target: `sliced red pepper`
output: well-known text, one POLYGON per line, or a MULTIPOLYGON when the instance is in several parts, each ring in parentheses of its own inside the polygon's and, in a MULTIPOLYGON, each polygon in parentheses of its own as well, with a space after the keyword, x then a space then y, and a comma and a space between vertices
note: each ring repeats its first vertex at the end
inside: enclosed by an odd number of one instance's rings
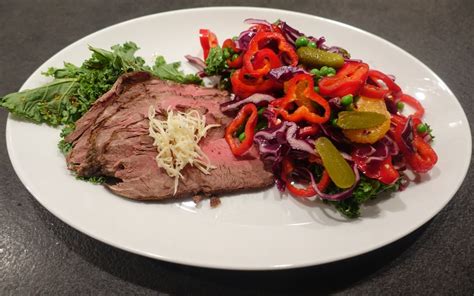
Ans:
POLYGON ((391 156, 382 161, 375 161, 371 163, 368 163, 366 158, 358 156, 356 153, 352 153, 352 158, 357 165, 360 170, 369 178, 376 179, 385 184, 391 184, 395 182, 399 177, 398 171, 394 168, 392 163, 391 156))
POLYGON ((231 76, 232 92, 241 98, 245 98, 255 93, 269 93, 276 89, 280 88, 281 84, 272 79, 267 79, 261 78, 253 80, 249 79, 246 79, 245 75, 246 75, 242 68, 234 72, 231 76))
POLYGON ((207 29, 200 29, 199 33, 200 35, 200 42, 203 50, 203 54, 204 60, 206 60, 209 54, 210 49, 218 46, 218 41, 216 36, 214 33, 207 29))
POLYGON ((376 98, 383 99, 390 91, 387 89, 380 88, 380 87, 375 85, 369 84, 365 84, 361 90, 360 93, 361 96, 363 96, 371 98, 376 98))
POLYGON ((406 94, 402 94, 399 100, 407 104, 413 108, 415 109, 415 114, 414 112, 413 117, 420 118, 422 118, 424 114, 425 111, 423 107, 419 101, 411 96, 406 94))
MULTIPOLYGON (((314 196, 317 194, 311 184, 309 184, 305 187, 299 188, 294 186, 288 177, 294 170, 294 165, 288 157, 285 157, 282 162, 282 173, 281 178, 285 183, 288 190, 293 196, 298 197, 302 197, 306 198, 314 196)), ((331 181, 329 175, 325 169, 317 186, 320 191, 324 191, 329 185, 331 181)))
POLYGON ((274 108, 276 112, 286 120, 295 122, 306 121, 314 124, 323 123, 329 120, 331 110, 328 102, 317 93, 314 90, 314 84, 312 76, 307 74, 297 74, 292 79, 287 82, 287 91, 284 97, 273 101, 269 104, 274 108), (321 106, 324 111, 323 116, 317 115, 315 106, 321 106), (291 114, 290 112, 292 107, 294 103, 298 106, 291 114))
POLYGON ((303 139, 307 137, 316 135, 320 130, 320 126, 315 124, 314 124, 312 125, 311 125, 300 128, 298 134, 299 138, 303 139))
POLYGON ((225 139, 229 146, 232 152, 236 156, 240 156, 247 152, 252 147, 254 138, 255 130, 258 118, 258 113, 257 109, 255 105, 250 103, 243 106, 240 110, 237 115, 234 119, 227 127, 225 133, 225 139), (234 138, 234 134, 245 122, 245 139, 241 142, 234 138))
POLYGON ((392 117, 392 122, 395 126, 394 133, 393 131, 395 141, 399 147, 407 162, 415 173, 425 173, 432 169, 437 162, 438 158, 436 153, 433 149, 416 130, 418 125, 421 124, 421 118, 412 116, 412 131, 413 137, 412 144, 414 151, 410 150, 404 143, 402 137, 402 133, 407 123, 408 118, 402 116, 392 117))
POLYGON ((282 34, 277 32, 273 32, 259 31, 252 39, 249 44, 248 49, 244 55, 243 60, 243 64, 248 74, 253 75, 257 78, 262 76, 268 73, 269 69, 265 68, 259 68, 254 65, 254 60, 257 53, 273 42, 276 42, 276 46, 278 50, 278 54, 279 58, 287 63, 292 66, 296 66, 298 62, 298 58, 294 48, 286 40, 282 34))
POLYGON ((349 94, 356 95, 360 92, 359 91, 366 81, 368 73, 369 68, 367 64, 363 63, 355 62, 347 62, 336 74, 335 76, 322 78, 319 82, 319 86, 320 94, 325 96, 338 97, 336 96, 342 97, 349 94))

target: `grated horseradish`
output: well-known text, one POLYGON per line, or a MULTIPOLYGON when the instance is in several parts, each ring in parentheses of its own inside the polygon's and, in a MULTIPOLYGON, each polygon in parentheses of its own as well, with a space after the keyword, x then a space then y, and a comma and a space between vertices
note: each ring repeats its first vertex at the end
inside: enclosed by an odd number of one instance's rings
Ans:
POLYGON ((175 179, 174 184, 174 194, 176 194, 179 182, 179 178, 184 178, 180 171, 188 164, 195 167, 205 174, 210 174, 210 171, 215 168, 210 162, 209 158, 201 149, 198 144, 202 138, 206 136, 208 130, 219 125, 217 124, 206 125, 206 120, 205 116, 201 116, 197 110, 191 110, 187 112, 174 111, 170 108, 168 108, 165 115, 166 119, 162 120, 155 118, 156 113, 154 107, 150 106, 148 114, 149 124, 149 134, 154 140, 153 145, 157 147, 157 151, 156 162, 158 166, 164 169, 169 176, 175 179))

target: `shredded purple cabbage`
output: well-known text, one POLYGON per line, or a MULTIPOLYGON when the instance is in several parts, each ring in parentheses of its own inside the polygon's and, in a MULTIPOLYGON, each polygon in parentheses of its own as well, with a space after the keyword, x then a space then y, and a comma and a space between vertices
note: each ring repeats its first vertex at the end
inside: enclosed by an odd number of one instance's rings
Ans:
POLYGON ((311 74, 302 68, 291 66, 282 66, 282 67, 271 69, 269 73, 269 77, 277 81, 282 83, 289 80, 294 76, 297 74, 311 74))

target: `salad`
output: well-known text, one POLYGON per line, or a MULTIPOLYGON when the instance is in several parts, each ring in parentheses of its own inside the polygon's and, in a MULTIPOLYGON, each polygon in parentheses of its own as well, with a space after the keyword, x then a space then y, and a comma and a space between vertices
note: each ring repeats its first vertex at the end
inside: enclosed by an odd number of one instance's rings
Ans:
POLYGON ((237 157, 244 156, 255 143, 262 159, 271 166, 278 189, 297 198, 314 200, 318 198, 333 205, 345 216, 352 218, 360 216, 360 205, 386 191, 400 191, 408 187, 409 179, 405 173, 411 171, 416 174, 427 173, 437 163, 437 154, 430 145, 434 137, 429 125, 423 121, 424 108, 415 98, 405 93, 395 81, 395 77, 372 68, 361 60, 352 59, 348 51, 340 47, 327 45, 324 37, 317 38, 304 34, 280 20, 273 23, 257 19, 247 19, 248 29, 233 37, 225 39, 221 46, 214 32, 207 29, 200 29, 200 40, 203 51, 203 58, 187 56, 188 60, 198 68, 200 77, 211 77, 218 87, 228 89, 232 94, 232 100, 221 105, 221 110, 235 115, 235 119, 227 126, 225 137, 231 151, 237 157), (402 114, 405 104, 416 111, 411 114, 402 114))
MULTIPOLYGON (((372 68, 361 60, 351 58, 349 51, 337 46, 328 46, 324 37, 318 38, 304 34, 280 20, 273 23, 257 19, 247 19, 248 29, 220 44, 216 35, 208 29, 200 29, 200 40, 204 57, 185 56, 200 71, 195 74, 186 74, 180 70, 180 62, 168 63, 159 55, 152 65, 147 65, 142 57, 134 55, 139 47, 133 42, 116 45, 109 50, 90 47, 91 55, 80 67, 66 62, 63 68, 51 68, 43 74, 54 78, 51 82, 37 88, 9 94, 0 98, 0 106, 22 118, 52 126, 62 126, 62 139, 73 131, 77 120, 89 110, 98 97, 107 92, 122 74, 135 71, 145 71, 160 79, 185 84, 203 84, 203 79, 211 82, 216 87, 226 89, 231 93, 231 100, 220 105, 220 110, 234 118, 225 129, 225 139, 231 151, 237 158, 244 157, 252 149, 257 148, 262 160, 270 166, 278 189, 300 199, 321 199, 349 218, 359 217, 361 205, 385 192, 404 190, 409 184, 408 171, 417 174, 428 173, 437 162, 437 156, 431 145, 433 138, 430 126, 423 120, 424 108, 415 98, 403 92, 393 76, 372 68), (409 114, 402 112, 406 104, 416 111, 409 114)), ((69 142, 61 140, 58 146, 65 155, 73 148, 69 142)), ((105 182, 102 177, 89 177, 88 181, 99 183, 105 182)))

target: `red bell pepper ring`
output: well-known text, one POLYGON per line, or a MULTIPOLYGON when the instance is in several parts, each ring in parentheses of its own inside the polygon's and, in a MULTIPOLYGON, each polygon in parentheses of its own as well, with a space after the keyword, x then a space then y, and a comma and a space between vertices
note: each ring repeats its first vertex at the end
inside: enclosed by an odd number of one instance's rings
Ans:
POLYGON ((400 98, 400 101, 405 103, 409 105, 411 107, 415 109, 415 112, 412 116, 416 118, 422 118, 424 114, 425 111, 423 107, 419 101, 411 96, 406 94, 402 94, 400 98))
POLYGON ((258 113, 257 109, 255 105, 250 103, 243 106, 240 110, 237 115, 234 119, 227 127, 225 133, 225 139, 229 146, 232 152, 236 156, 240 156, 247 152, 252 147, 254 138, 255 130, 258 118, 258 113), (245 122, 245 138, 242 142, 236 141, 234 134, 245 122))
POLYGON ((214 33, 207 29, 200 29, 199 32, 200 38, 200 42, 203 50, 203 54, 204 60, 206 60, 209 54, 210 49, 218 46, 218 41, 216 36, 214 33))
POLYGON ((342 97, 349 94, 356 95, 358 94, 361 87, 365 84, 368 74, 369 67, 367 64, 358 62, 347 62, 336 74, 335 76, 322 78, 319 82, 319 86, 320 94, 325 96, 336 97, 342 97))
POLYGON ((246 98, 251 95, 255 93, 269 93, 276 89, 280 88, 281 84, 272 79, 267 79, 261 78, 253 80, 247 79, 245 77, 246 75, 243 69, 235 70, 231 77, 232 92, 238 96, 242 98, 246 98))
POLYGON ((357 165, 360 170, 369 178, 376 179, 385 184, 393 184, 400 176, 398 172, 394 167, 392 163, 391 156, 382 161, 373 163, 368 163, 366 158, 360 157, 356 153, 352 153, 352 158, 357 165))
POLYGON ((278 53, 279 58, 287 61, 289 65, 296 66, 298 62, 298 57, 293 46, 289 44, 281 33, 275 32, 271 32, 259 31, 252 39, 249 44, 248 49, 244 55, 243 62, 244 67, 248 73, 257 77, 261 77, 268 73, 269 69, 265 68, 255 68, 254 61, 255 55, 271 42, 273 41, 277 43, 278 53))
POLYGON ((375 70, 369 70, 368 75, 368 79, 376 85, 367 83, 361 90, 360 95, 375 98, 379 98, 383 99, 387 94, 392 93, 397 98, 401 93, 401 89, 390 77, 383 73, 379 71, 375 70))
POLYGON ((409 118, 402 116, 392 116, 392 122, 395 126, 393 134, 394 135, 394 139, 407 162, 415 173, 425 173, 432 169, 437 162, 438 156, 429 143, 425 141, 422 135, 417 132, 417 126, 422 123, 419 117, 412 116, 412 131, 413 138, 412 143, 413 151, 406 146, 402 138, 402 134, 409 118))
MULTIPOLYGON (((288 178, 294 170, 294 165, 288 157, 285 157, 282 162, 282 172, 281 179, 285 182, 287 190, 295 197, 301 197, 306 198, 314 196, 317 194, 312 185, 310 183, 305 187, 299 188, 293 185, 291 181, 288 178)), ((317 186, 320 191, 324 191, 329 185, 331 181, 329 175, 325 169, 317 186)))
POLYGON ((331 112, 329 103, 322 97, 314 91, 314 84, 312 76, 307 74, 298 74, 288 81, 288 86, 287 91, 284 97, 271 102, 270 105, 280 115, 287 121, 297 122, 306 121, 315 124, 320 124, 329 120, 330 114, 331 112), (313 104, 315 103, 323 108, 324 112, 322 116, 318 115, 313 104), (296 110, 290 113, 290 110, 295 103, 297 106, 296 110), (303 90, 301 87, 303 85, 303 90))
POLYGON ((256 71, 260 71, 263 73, 268 73, 271 69, 280 67, 282 64, 278 56, 272 50, 268 48, 264 48, 256 53, 252 62, 254 69, 259 69, 256 71))

